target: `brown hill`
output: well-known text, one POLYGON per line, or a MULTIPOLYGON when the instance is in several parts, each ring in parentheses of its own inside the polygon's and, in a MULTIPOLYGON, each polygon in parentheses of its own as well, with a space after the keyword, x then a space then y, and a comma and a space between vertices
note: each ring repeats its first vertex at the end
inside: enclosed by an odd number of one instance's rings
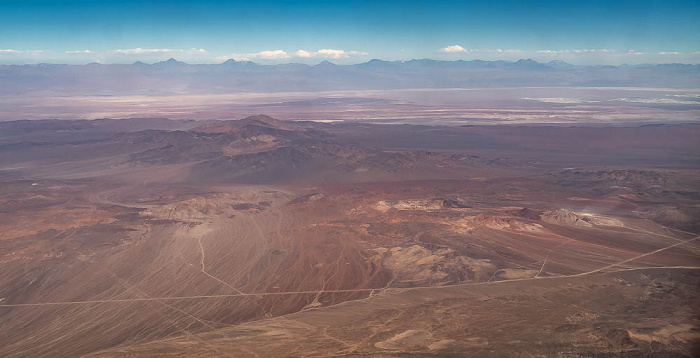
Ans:
POLYGON ((263 115, 249 117, 239 120, 210 122, 196 127, 188 131, 172 131, 152 130, 126 134, 116 137, 117 141, 132 143, 147 143, 152 145, 147 149, 130 155, 130 162, 138 164, 170 164, 191 162, 215 158, 226 155, 248 154, 272 149, 293 141, 326 138, 327 134, 316 130, 306 129, 292 122, 282 121, 263 115))
POLYGON ((566 209, 559 209, 542 214, 542 220, 546 222, 558 224, 563 225, 579 225, 590 226, 590 224, 585 221, 583 216, 573 212, 566 209))
POLYGON ((293 142, 264 151, 219 156, 193 165, 189 179, 194 181, 217 182, 270 183, 274 182, 308 180, 313 182, 338 181, 355 181, 359 180, 396 178, 401 173, 406 174, 417 173, 424 177, 432 175, 450 175, 450 168, 466 168, 464 163, 450 156, 422 151, 390 153, 368 148, 343 145, 331 142, 315 140, 305 140, 293 142))
MULTIPOLYGON (((298 132, 296 133, 312 132, 294 122, 288 121, 284 121, 273 118, 266 115, 250 116, 240 120, 214 121, 208 122, 192 129, 194 132, 211 133, 236 133, 245 138, 252 135, 269 134, 273 134, 284 135, 284 132, 298 132)), ((313 132, 319 133, 317 130, 313 132)))
POLYGON ((335 142, 332 135, 320 130, 307 128, 295 122, 283 121, 262 115, 236 120, 206 123, 187 131, 170 131, 150 130, 116 136, 115 141, 122 143, 140 143, 135 152, 130 154, 127 161, 129 165, 141 166, 183 164, 190 166, 188 181, 262 183, 269 183, 300 179, 312 179, 317 182, 332 180, 350 181, 395 178, 396 174, 414 172, 422 177, 435 175, 450 176, 451 170, 480 164, 480 160, 462 155, 448 155, 427 151, 412 151, 386 152, 376 149, 335 142))
POLYGON ((527 208, 522 209, 508 212, 512 215, 523 218, 533 220, 540 220, 541 218, 541 214, 543 214, 539 211, 527 208))

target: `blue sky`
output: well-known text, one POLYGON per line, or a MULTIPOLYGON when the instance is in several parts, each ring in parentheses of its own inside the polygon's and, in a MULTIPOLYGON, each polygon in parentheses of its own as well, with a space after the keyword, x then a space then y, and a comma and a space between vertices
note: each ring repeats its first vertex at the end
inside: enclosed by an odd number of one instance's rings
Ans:
POLYGON ((696 1, 391 1, 115 1, 108 0, 51 1, 0 0, 0 63, 86 63, 95 61, 109 63, 153 62, 173 57, 190 63, 216 63, 231 58, 239 60, 246 59, 261 63, 317 63, 325 59, 338 63, 359 63, 374 58, 389 60, 404 60, 416 58, 509 60, 532 58, 542 61, 559 60, 580 64, 661 63, 677 62, 700 63, 700 2, 696 1))

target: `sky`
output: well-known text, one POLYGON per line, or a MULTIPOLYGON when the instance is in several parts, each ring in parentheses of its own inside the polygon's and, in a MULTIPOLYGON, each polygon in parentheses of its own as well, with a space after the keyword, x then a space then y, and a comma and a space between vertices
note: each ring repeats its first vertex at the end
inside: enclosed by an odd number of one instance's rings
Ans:
POLYGON ((700 1, 595 1, 467 1, 363 1, 271 1, 267 0, 229 1, 200 0, 196 1, 68 0, 58 1, 0 0, 0 64, 66 63, 81 64, 93 62, 110 63, 155 62, 173 58, 190 63, 219 63, 231 58, 267 64, 296 62, 313 64, 326 60, 339 64, 361 63, 376 58, 390 61, 429 58, 443 60, 513 60, 531 58, 540 61, 558 60, 576 64, 700 63, 700 1))

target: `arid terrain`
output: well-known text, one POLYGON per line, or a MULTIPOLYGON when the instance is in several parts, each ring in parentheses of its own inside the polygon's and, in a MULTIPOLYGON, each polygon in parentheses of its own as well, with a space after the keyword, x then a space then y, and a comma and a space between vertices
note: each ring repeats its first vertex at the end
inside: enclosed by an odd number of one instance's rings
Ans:
POLYGON ((635 123, 587 126, 567 124, 454 125, 401 125, 355 121, 284 121, 261 115, 232 120, 173 120, 158 118, 79 120, 49 119, 0 122, 0 357, 668 357, 700 356, 700 132, 695 105, 687 108, 644 109, 659 115, 680 114, 681 120, 665 125, 635 123))

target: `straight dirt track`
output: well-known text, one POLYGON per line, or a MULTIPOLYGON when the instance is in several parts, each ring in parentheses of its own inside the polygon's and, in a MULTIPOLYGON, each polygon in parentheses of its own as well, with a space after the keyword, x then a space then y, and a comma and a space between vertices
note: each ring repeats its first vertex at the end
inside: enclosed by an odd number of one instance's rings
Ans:
MULTIPOLYGON (((301 291, 277 292, 249 293, 225 294, 221 295, 208 295, 173 297, 157 297, 126 299, 55 302, 4 304, 0 307, 22 307, 45 306, 70 305, 99 304, 110 303, 126 303, 133 302, 156 301, 193 300, 197 299, 218 298, 243 297, 256 297, 279 295, 291 295, 327 293, 342 293, 373 292, 379 289, 345 289, 343 290, 323 290, 301 291)), ((517 282, 548 279, 561 279, 581 277, 603 272, 608 269, 631 262, 650 255, 697 240, 700 236, 699 236, 679 242, 660 249, 593 270, 581 273, 571 275, 527 278, 475 283, 468 283, 450 286, 422 287, 400 289, 401 291, 414 290, 437 289, 446 287, 459 286, 502 284, 510 282, 517 282)), ((691 270, 700 269, 700 267, 687 266, 654 267, 635 268, 606 272, 604 273, 652 269, 689 269, 691 270)))

